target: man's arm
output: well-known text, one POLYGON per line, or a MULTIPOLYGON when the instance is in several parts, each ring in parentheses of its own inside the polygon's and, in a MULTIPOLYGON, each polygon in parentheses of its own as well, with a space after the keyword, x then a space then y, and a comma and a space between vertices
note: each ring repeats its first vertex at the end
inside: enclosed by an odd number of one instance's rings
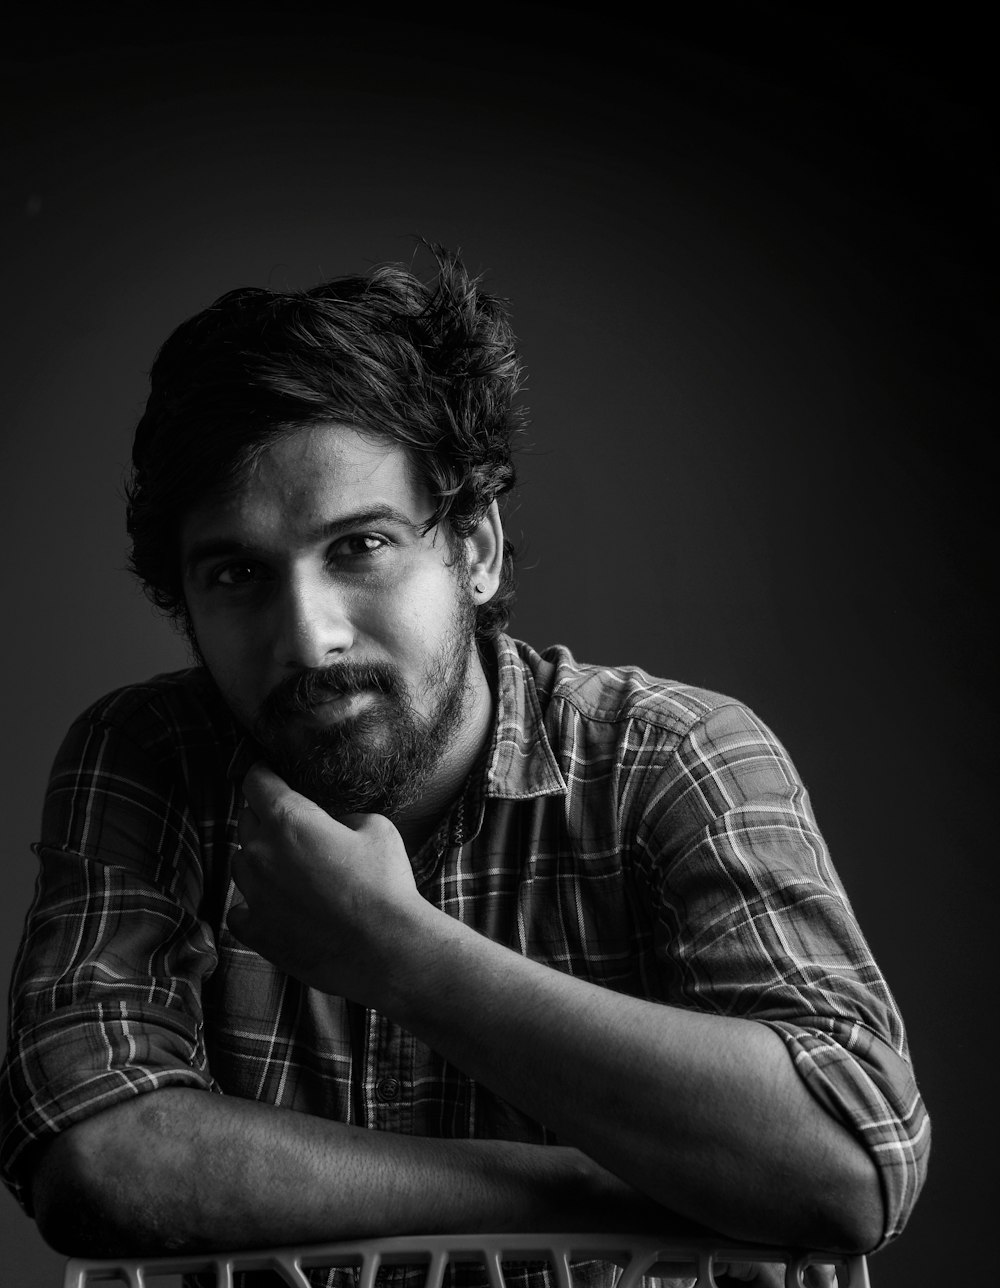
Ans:
POLYGON ((230 928, 250 946, 311 986, 353 998, 385 1013, 467 1072, 670 1211, 740 1238, 861 1250, 875 1245, 883 1229, 878 1176, 864 1149, 808 1094, 777 1034, 755 1022, 702 1014, 615 994, 523 958, 454 920, 419 897, 401 838, 388 821, 371 815, 338 824, 263 768, 256 768, 244 784, 249 806, 241 820, 242 855, 233 871, 248 904, 230 917, 230 928))
MULTIPOLYGON (((81 970, 103 944, 77 943, 81 926, 129 928, 130 937, 171 926, 170 943, 181 933, 200 934, 195 923, 182 908, 167 907, 162 894, 144 879, 137 884, 124 869, 123 894, 116 894, 108 907, 112 913, 126 897, 144 911, 141 919, 93 915, 93 905, 84 921, 78 911, 81 899, 105 890, 101 863, 49 854, 47 865, 48 912, 33 920, 33 957, 24 967, 29 973, 70 939, 76 955, 71 973, 61 955, 50 958, 58 966, 34 981, 33 993, 47 1004, 29 1007, 20 999, 21 1024, 29 1023, 17 1046, 24 1058, 13 1066, 19 1080, 15 1096, 7 1096, 4 1112, 16 1112, 19 1130, 8 1135, 5 1163, 12 1181, 31 1172, 45 1232, 63 1246, 67 1237, 76 1239, 75 1251, 111 1249, 133 1232, 144 1240, 142 1251, 165 1247, 156 1239, 180 1237, 187 1247, 235 1243, 236 1214, 256 1244, 282 1242, 290 1228, 285 1213, 271 1225, 270 1215, 281 1211, 273 1196, 286 1181, 278 1178, 299 1176, 309 1194, 309 1203, 294 1202, 294 1211, 310 1214, 309 1238, 352 1237, 370 1226, 350 1227, 353 1200, 384 1234, 382 1186, 389 1181, 394 1191, 411 1180, 407 1168, 416 1168, 418 1200, 424 1205, 412 1213, 416 1227, 433 1229, 435 1220, 434 1194, 457 1195, 457 1204, 451 1204, 448 1229, 481 1226, 474 1210, 466 1223, 462 1203, 477 1187, 467 1183, 467 1167, 478 1168, 481 1176, 496 1176, 502 1187, 486 1201, 493 1229, 502 1226, 509 1209, 510 1224, 537 1227, 571 1223, 572 1214, 591 1228, 614 1225, 623 1205, 642 1204, 636 1192, 584 1159, 584 1168, 591 1168, 583 1195, 578 1154, 568 1173, 556 1170, 560 1151, 547 1151, 539 1173, 529 1161, 537 1151, 528 1146, 500 1146, 494 1159, 494 1142, 402 1142, 401 1151, 412 1145, 416 1153, 395 1155, 397 1136, 371 1142, 375 1132, 354 1136, 351 1130, 263 1105, 246 1107, 243 1102, 207 1094, 210 1078, 198 1041, 194 1013, 189 1017, 184 999, 196 995, 197 980, 170 980, 170 992, 150 1016, 153 1052, 143 1046, 137 1057, 129 1025, 142 1021, 143 1007, 130 1005, 127 1022, 117 1019, 119 1004, 108 987, 108 975, 98 974, 95 997, 107 991, 113 1007, 105 1007, 98 1055, 109 1041, 116 1044, 117 1063, 101 1073, 100 1095, 73 1099, 71 1074, 79 1055, 82 1068, 96 1038, 90 1030, 73 1030, 74 1047, 66 1045, 66 1025, 48 1013, 57 1001, 59 1017, 69 1014, 62 1004, 73 1001, 81 970), (146 1115, 155 1102, 157 1113, 152 1120, 165 1122, 168 1097, 182 1083, 194 1093, 188 1095, 182 1122, 190 1116, 190 1149, 178 1156, 176 1132, 152 1130, 146 1115), (36 1140, 52 1131, 55 1118, 63 1131, 38 1152, 33 1167, 22 1167, 13 1153, 33 1136, 36 1140), (527 1182, 522 1202, 508 1190, 505 1200, 505 1168, 513 1165, 517 1154, 529 1170, 513 1172, 527 1182), (54 1055, 59 1089, 57 1102, 51 1096, 37 1105, 30 1091, 47 1085, 54 1055), (280 1137, 284 1172, 261 1171, 257 1161, 275 1151, 274 1139, 280 1137), (264 1134, 244 1130, 245 1111, 271 1115, 264 1134), (152 1092, 133 1101, 97 1114, 100 1098, 109 1103, 130 1091, 152 1092), (425 1147, 456 1169, 429 1172, 420 1151, 425 1147), (593 1220, 586 1215, 588 1186, 596 1183, 596 1214, 593 1220), (566 1195, 567 1220, 549 1219, 562 1210, 558 1192, 549 1193, 550 1186, 566 1195), (372 1159, 391 1157, 391 1169, 380 1171, 370 1165, 372 1159), (284 1132, 283 1123, 294 1119, 306 1135, 284 1132), (199 1219, 202 1211, 221 1219, 211 1230, 199 1219), (219 1187, 217 1204, 208 1201, 208 1178, 219 1187), (212 1156, 230 1159, 230 1167, 211 1167, 212 1156), (100 1244, 78 1242, 98 1229, 100 1244), (114 1167, 101 1167, 113 1148, 114 1167), (418 1178, 437 1177, 435 1190, 418 1178), (186 1212, 197 1219, 185 1233, 186 1212), (537 1214, 537 1221, 528 1223, 525 1208, 537 1214), (131 1223, 145 1212, 146 1226, 131 1223), (29 1010, 38 1012, 38 1021, 28 1021, 29 1010), (360 1152, 353 1161, 348 1143, 360 1152), (206 1178, 193 1189, 192 1178, 206 1178), (548 1206, 538 1196, 548 1194, 548 1206)), ((651 1192, 660 1193, 659 1185, 675 1186, 685 1211, 684 1196, 693 1192, 701 1174, 711 1197, 744 1189, 736 1195, 735 1220, 731 1211, 714 1222, 726 1230, 738 1228, 736 1222, 755 1222, 753 1209, 741 1206, 749 1183, 781 1193, 780 1175, 794 1192, 793 1209, 772 1213, 781 1219, 774 1237, 792 1239, 795 1203, 809 1203, 809 1183, 822 1190, 841 1184, 836 1169, 827 1170, 827 1145, 796 1133, 795 1141, 820 1146, 815 1152, 792 1151, 788 1158, 775 1158, 769 1142, 775 1116, 783 1132, 793 1121, 771 1104, 770 1117, 754 1127, 782 1080, 796 1077, 793 1095, 806 1098, 802 1109, 827 1132, 841 1133, 837 1148, 854 1140, 805 1093, 792 1067, 789 1052, 800 1064, 800 1044, 771 1041, 775 1030, 733 1019, 719 1023, 719 1017, 694 1015, 697 997, 688 1009, 667 1008, 660 1005, 644 1012, 640 1029, 645 1030, 648 1015, 671 1027, 655 1030, 668 1050, 654 1054, 656 1068, 648 1072, 653 1086, 653 1114, 638 1102, 632 1128, 614 1128, 603 1145, 587 1137, 587 1112, 575 1126, 566 1115, 582 1092, 573 1083, 576 1070, 559 1066, 573 1029, 582 1019, 583 1031, 575 1034, 587 1060, 594 1060, 598 1118, 610 1112, 614 1098, 627 1099, 638 1084, 631 1075, 635 1057, 630 1051, 628 1034, 613 1035, 620 1014, 625 1017, 634 1001, 587 986, 526 962, 439 914, 434 925, 408 924, 414 912, 423 918, 435 910, 415 895, 409 863, 392 846, 374 845, 374 853, 341 853, 338 846, 351 837, 363 838, 386 820, 366 819, 364 827, 325 831, 332 820, 272 778, 272 794, 267 808, 259 801, 260 812, 274 829, 270 848, 273 869, 266 863, 255 874, 248 868, 240 876, 263 935, 261 950, 310 983, 363 997, 373 979, 391 991, 407 984, 417 990, 411 998, 402 994, 388 1005, 412 1007, 412 1027, 419 1025, 421 1005, 434 1004, 425 1022, 429 1033, 444 1026, 437 1043, 442 1051, 454 1050, 455 1064, 474 1070, 485 1060, 482 1082, 498 1087, 517 1084, 510 1098, 525 1109, 528 1096, 548 1095, 548 1100, 531 1101, 547 1125, 559 1128, 568 1143, 587 1141, 586 1148, 631 1179, 631 1154, 620 1169, 614 1161, 618 1130, 633 1132, 638 1117, 640 1134, 648 1133, 651 1158, 640 1147, 635 1160, 648 1170, 651 1161, 651 1192), (706 1022, 707 1060, 696 1059, 687 1109, 680 1082, 671 1087, 666 1078, 681 1078, 671 1070, 671 1045, 696 1054, 695 1028, 683 1031, 684 1021, 706 1022), (726 1057, 722 1048, 722 1029, 754 1034, 752 1049, 744 1060, 743 1039, 734 1040, 738 1059, 730 1073, 739 1073, 741 1059, 746 1077, 744 1101, 734 1100, 731 1084, 724 1079, 716 1085, 717 1067, 726 1057), (735 1114, 736 1136, 699 1139, 698 1112, 703 1111, 712 1122, 723 1122, 734 1104, 749 1103, 749 1111, 735 1114), (517 973, 529 966, 535 980, 540 972, 557 990, 569 985, 578 993, 573 1006, 558 992, 551 996, 517 973), (684 1148, 697 1154, 704 1145, 714 1161, 705 1175, 697 1171, 699 1159, 694 1158, 695 1170, 684 1176, 684 1148), (650 1133, 654 1120, 673 1114, 675 1122, 668 1140, 655 1140, 650 1133), (579 999, 598 996, 614 1012, 609 1023, 579 999), (760 1083, 759 1039, 772 1042, 764 1065, 765 1083, 760 1083), (765 1084, 780 1053, 785 1062, 774 1088, 765 1084), (552 1023, 565 1007, 571 1030, 552 1023), (350 970, 360 963, 363 978, 349 981, 350 970), (519 1070, 508 1063, 508 1054, 528 1063, 519 1070), (339 985, 326 972, 345 972, 339 985), (323 826, 319 832, 312 831, 318 813, 323 826), (749 1137, 749 1160, 741 1143, 749 1137), (250 888, 254 880, 262 882, 256 894, 250 888), (540 1082, 533 1090, 527 1083, 534 1077, 540 1082), (766 1145, 757 1160, 757 1142, 766 1145), (479 974, 468 966, 475 959, 479 974), (556 1101, 551 1114, 544 1107, 556 1101), (777 1167, 778 1180, 768 1170, 777 1167)), ((115 835, 120 853, 121 810, 127 804, 135 821, 138 875, 143 822, 155 801, 165 794, 161 785, 146 786, 132 808, 131 798, 147 780, 154 781, 145 760, 137 765, 116 742, 115 835)), ((59 827, 55 841, 75 849, 78 815, 87 832, 90 851, 104 843, 95 830, 95 818, 105 817, 90 809, 91 789, 72 757, 56 783, 72 785, 72 826, 59 827)), ((824 1063, 834 1053, 847 1054, 806 1025, 806 1039, 824 1063)), ((118 976, 127 996, 145 1002, 151 981, 128 974, 118 976)), ((832 1226, 820 1210, 817 1220, 826 1232, 816 1242, 832 1245, 849 1242, 835 1217, 832 1226)), ((137 962, 153 961, 157 945, 144 937, 127 946, 137 962)), ((101 781, 96 785, 106 787, 109 754, 103 728, 99 739, 101 781)), ((212 964, 210 954, 197 949, 184 959, 200 971, 212 964)), ((180 837, 174 885, 188 870, 196 871, 195 863, 182 863, 180 837)), ((654 1223, 662 1229, 671 1215, 659 1208, 654 1223)), ((232 924, 248 937, 254 932, 236 916, 232 924)), ((255 837, 245 834, 246 855, 254 854, 255 837)), ((640 1205, 632 1216, 642 1226, 648 1225, 640 1205)), ((711 979, 726 962, 715 961, 708 964, 711 979)), ((857 1231, 851 1242, 864 1247, 869 1241, 857 1231)), ((766 1238, 764 1225, 752 1232, 757 1238, 766 1238)), ((904 1123, 901 1129, 916 1131, 917 1122, 904 1123)), ((908 1168, 906 1184, 913 1185, 913 1169, 908 1168)), ((868 1068, 858 1070, 856 1076, 868 1078, 868 1068)), ((894 1109, 883 1120, 889 1125, 894 1109)), ((787 1008, 775 1014, 794 1014, 787 1008)))
POLYGON ((52 1247, 72 1255, 134 1255, 317 1242, 392 1234, 532 1230, 624 1230, 691 1231, 691 1224, 672 1217, 576 1150, 499 1141, 416 1138, 358 1128, 259 1103, 185 1088, 169 1088, 137 1097, 76 1124, 39 1146, 32 1168, 32 1197, 39 1228, 52 1247))
POLYGON ((410 924, 417 951, 386 971, 386 991, 378 1006, 461 1068, 668 1209, 736 1238, 856 1251, 872 1249, 882 1235, 882 1209, 877 1172, 862 1147, 809 1096, 777 1034, 753 1021, 701 1014, 619 995, 525 959, 429 908, 431 915, 410 924))

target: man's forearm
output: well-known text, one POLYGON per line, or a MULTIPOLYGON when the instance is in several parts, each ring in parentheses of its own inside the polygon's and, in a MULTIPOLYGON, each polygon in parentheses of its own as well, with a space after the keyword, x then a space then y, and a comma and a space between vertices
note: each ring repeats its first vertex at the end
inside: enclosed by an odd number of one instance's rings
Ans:
POLYGON ((498 1141, 415 1138, 357 1128, 270 1106, 191 1089, 167 1089, 143 1095, 78 1124, 41 1146, 33 1175, 33 1203, 42 1234, 61 1252, 78 1255, 134 1255, 313 1242, 414 1233, 564 1229, 679 1230, 691 1227, 666 1213, 575 1150, 498 1141))
POLYGON ((880 1178, 865 1150, 810 1096, 778 1035, 754 1021, 704 1014, 616 994, 530 960, 486 938, 419 896, 403 842, 390 821, 376 814, 335 821, 268 770, 256 766, 243 781, 247 805, 240 818, 241 853, 232 870, 246 904, 229 912, 229 927, 242 941, 306 984, 354 999, 384 1013, 469 1074, 665 1207, 740 1239, 809 1244, 845 1251, 868 1250, 883 1236, 880 1178))
POLYGON ((689 1218, 739 1238, 867 1251, 881 1236, 881 1200, 877 1172, 860 1145, 809 1095, 778 1036, 762 1024, 657 1005, 604 990, 523 958, 425 904, 411 932, 405 969, 384 968, 385 992, 377 1004, 447 1058, 661 1204, 689 1218))

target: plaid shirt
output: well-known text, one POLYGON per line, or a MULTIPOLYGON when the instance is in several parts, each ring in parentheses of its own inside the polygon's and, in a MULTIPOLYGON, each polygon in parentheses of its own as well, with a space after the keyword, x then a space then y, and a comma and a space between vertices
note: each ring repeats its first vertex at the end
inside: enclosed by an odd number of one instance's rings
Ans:
MULTIPOLYGON (((541 655, 505 637, 498 642, 497 729, 487 755, 438 833, 411 859, 423 897, 495 940, 563 972, 639 998, 759 1021, 777 1031, 812 1095, 863 1142, 882 1174, 888 1240, 899 1231, 920 1189, 929 1147, 929 1125, 910 1070, 902 1023, 831 864, 802 785, 782 746, 751 712, 728 698, 651 677, 638 669, 582 666, 560 647, 541 655)), ((190 669, 118 691, 96 704, 73 725, 55 763, 44 815, 39 882, 12 984, 9 1051, 2 1076, 2 1167, 5 1180, 24 1203, 20 1163, 30 1143, 138 1093, 179 1084, 254 1099, 376 1129, 429 1136, 553 1141, 553 1135, 381 1015, 299 984, 241 945, 226 929, 240 780, 253 753, 203 671, 190 669)))

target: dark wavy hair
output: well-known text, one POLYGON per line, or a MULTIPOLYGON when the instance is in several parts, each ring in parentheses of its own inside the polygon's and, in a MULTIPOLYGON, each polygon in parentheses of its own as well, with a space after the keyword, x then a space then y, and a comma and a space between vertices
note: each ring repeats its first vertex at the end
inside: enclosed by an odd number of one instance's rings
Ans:
MULTIPOLYGON (((401 445, 435 504, 426 530, 441 522, 453 548, 475 528, 492 501, 513 488, 512 441, 524 425, 524 409, 513 404, 521 383, 521 370, 505 303, 482 289, 456 256, 433 246, 438 272, 428 284, 400 265, 377 266, 364 275, 336 278, 305 292, 279 293, 257 288, 234 289, 176 329, 159 351, 150 373, 151 393, 135 433, 131 475, 126 485, 128 530, 132 544, 130 565, 154 605, 187 624, 179 550, 179 527, 184 516, 207 498, 237 488, 269 445, 289 432, 314 423, 343 423, 401 445)), ((478 608, 477 635, 488 639, 506 627, 514 592, 514 548, 505 540, 500 586, 494 598, 478 608)))

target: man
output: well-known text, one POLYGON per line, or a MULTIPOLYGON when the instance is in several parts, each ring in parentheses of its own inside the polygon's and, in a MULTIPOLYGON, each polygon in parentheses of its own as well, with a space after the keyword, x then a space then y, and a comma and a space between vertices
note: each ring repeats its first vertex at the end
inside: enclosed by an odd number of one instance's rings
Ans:
POLYGON ((53 769, 40 844, 41 877, 16 972, 3 1091, 3 1173, 54 1247, 81 1254, 281 1244, 421 1231, 665 1228, 675 1218, 749 1240, 866 1251, 899 1233, 922 1183, 930 1139, 898 1016, 831 866, 802 787, 782 747, 753 714, 731 700, 624 668, 581 666, 562 648, 540 655, 503 635, 514 580, 497 504, 512 485, 518 363, 504 309, 444 254, 432 286, 389 266, 292 295, 236 290, 178 329, 158 356, 135 442, 129 512, 134 567, 154 601, 184 624, 200 666, 111 694, 74 724, 53 769))

